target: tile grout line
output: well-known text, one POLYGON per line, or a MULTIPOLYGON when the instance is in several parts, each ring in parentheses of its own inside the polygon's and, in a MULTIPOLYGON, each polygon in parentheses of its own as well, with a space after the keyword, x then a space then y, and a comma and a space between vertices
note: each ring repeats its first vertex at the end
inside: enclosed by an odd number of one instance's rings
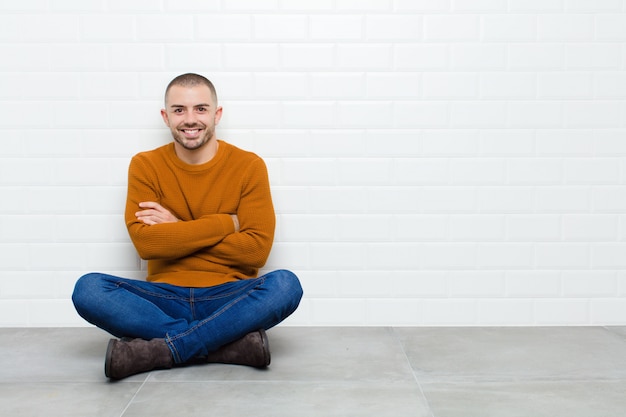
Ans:
POLYGON ((130 406, 132 404, 139 393, 148 381, 150 374, 148 374, 141 385, 139 387, 134 394, 122 411, 119 417, 123 417, 130 406))
POLYGON ((409 359, 403 344, 400 340, 395 327, 392 326, 391 329, 393 336, 400 346, 405 359, 410 369, 414 379, 417 385, 419 392, 424 400, 429 413, 429 417, 435 417, 434 413, 424 392, 409 359))

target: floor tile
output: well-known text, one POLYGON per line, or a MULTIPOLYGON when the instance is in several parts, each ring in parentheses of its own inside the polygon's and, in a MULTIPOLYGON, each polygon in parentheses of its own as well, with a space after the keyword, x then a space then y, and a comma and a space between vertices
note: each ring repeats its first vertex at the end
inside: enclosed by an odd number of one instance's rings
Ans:
POLYGON ((222 365, 215 364, 187 367, 170 371, 152 373, 150 381, 209 381, 242 380, 301 381, 414 381, 414 376, 404 353, 391 328, 323 328, 281 327, 268 331, 273 362, 267 370, 260 370, 242 366, 222 365))
POLYGON ((393 417, 422 417, 431 416, 426 403, 413 384, 400 382, 391 382, 384 384, 369 382, 340 383, 310 382, 264 382, 233 381, 229 382, 159 383, 146 383, 135 400, 128 409, 123 417, 166 416, 179 415, 187 417, 209 417, 213 416, 228 417, 254 416, 259 417, 305 417, 309 416, 340 417, 360 416, 393 417))
POLYGON ((422 387, 435 417, 623 417, 626 409, 625 381, 595 381, 591 382, 581 381, 555 381, 551 382, 478 383, 465 384, 461 383, 425 383, 422 387))
POLYGON ((103 373, 104 367, 104 357, 109 336, 104 332, 94 328, 58 328, 12 329, 5 328, 0 330, 0 349, 3 366, 0 372, 0 382, 47 382, 56 381, 67 382, 90 381, 106 381, 103 373))
POLYGON ((105 382, 97 383, 57 383, 0 383, 0 409, 3 416, 44 417, 120 417, 140 387, 140 383, 109 383, 105 382))
POLYGON ((626 339, 599 327, 545 328, 399 328, 395 329, 419 380, 447 378, 461 380, 505 380, 525 378, 540 379, 592 379, 596 378, 611 379, 626 378, 626 339))

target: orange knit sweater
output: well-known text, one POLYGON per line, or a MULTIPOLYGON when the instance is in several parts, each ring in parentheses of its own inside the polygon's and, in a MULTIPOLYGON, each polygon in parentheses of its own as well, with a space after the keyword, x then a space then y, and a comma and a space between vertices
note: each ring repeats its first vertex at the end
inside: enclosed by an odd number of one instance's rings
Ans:
POLYGON ((128 189, 125 218, 130 236, 141 258, 148 260, 148 281, 160 282, 189 287, 204 287, 257 276, 259 268, 265 264, 272 245, 275 227, 275 218, 266 166, 261 158, 254 154, 240 149, 220 140, 218 151, 212 161, 199 165, 188 165, 176 156, 173 143, 133 156, 129 168, 128 189), (174 223, 147 225, 137 219, 135 213, 140 210, 138 203, 152 201, 159 203, 181 221, 174 223), (241 230, 236 233, 230 214, 237 214, 241 230))

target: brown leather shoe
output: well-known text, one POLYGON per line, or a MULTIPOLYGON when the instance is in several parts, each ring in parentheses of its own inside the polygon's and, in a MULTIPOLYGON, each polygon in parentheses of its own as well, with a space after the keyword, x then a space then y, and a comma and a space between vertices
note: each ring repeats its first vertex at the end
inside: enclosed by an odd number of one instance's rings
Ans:
POLYGON ((271 360, 268 337, 264 329, 249 333, 242 338, 226 345, 215 351, 210 353, 207 357, 207 362, 212 363, 218 363, 244 365, 260 368, 264 368, 269 366, 271 360))
POLYGON ((105 374, 108 378, 115 379, 121 379, 132 375, 157 369, 171 369, 174 363, 171 352, 164 339, 153 339, 148 341, 141 339, 134 339, 127 341, 112 339, 109 342, 105 359, 105 374))

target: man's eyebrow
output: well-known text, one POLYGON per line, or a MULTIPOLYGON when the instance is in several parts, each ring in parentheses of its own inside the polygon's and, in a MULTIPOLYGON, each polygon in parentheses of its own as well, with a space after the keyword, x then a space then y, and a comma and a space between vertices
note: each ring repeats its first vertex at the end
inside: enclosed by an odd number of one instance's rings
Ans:
MULTIPOLYGON (((211 107, 211 105, 210 104, 200 103, 202 104, 197 104, 193 106, 194 108, 199 107, 211 107)), ((170 105, 170 108, 185 108, 186 106, 178 104, 174 104, 170 105)))

